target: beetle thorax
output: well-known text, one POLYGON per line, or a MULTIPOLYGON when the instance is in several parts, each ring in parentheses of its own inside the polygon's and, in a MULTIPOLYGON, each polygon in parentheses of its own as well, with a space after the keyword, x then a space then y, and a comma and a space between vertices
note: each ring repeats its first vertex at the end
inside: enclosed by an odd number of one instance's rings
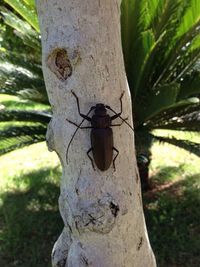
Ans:
POLYGON ((96 104, 95 110, 95 114, 92 116, 92 120, 91 123, 94 128, 106 128, 110 127, 111 123, 111 119, 109 115, 108 116, 106 108, 104 104, 96 104))
POLYGON ((96 104, 95 111, 95 115, 100 116, 105 116, 107 113, 107 109, 106 111, 105 105, 100 103, 101 104, 96 104))
POLYGON ((108 114, 103 116, 93 115, 92 118, 92 122, 91 120, 92 127, 97 128, 109 128, 111 125, 111 119, 109 115, 108 114))

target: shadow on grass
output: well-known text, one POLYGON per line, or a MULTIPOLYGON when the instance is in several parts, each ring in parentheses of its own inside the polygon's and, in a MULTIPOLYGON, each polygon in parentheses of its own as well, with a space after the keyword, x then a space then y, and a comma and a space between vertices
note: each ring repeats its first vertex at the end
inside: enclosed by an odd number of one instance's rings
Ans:
POLYGON ((184 172, 184 164, 180 164, 178 167, 174 166, 168 166, 161 169, 159 171, 156 175, 151 176, 151 180, 153 180, 159 183, 164 183, 172 180, 178 176, 180 175, 181 176, 184 172))
POLYGON ((59 183, 54 182, 60 177, 60 172, 57 170, 48 169, 46 170, 40 170, 36 172, 29 173, 16 179, 20 179, 20 182, 25 184, 27 187, 27 191, 17 191, 5 192, 2 197, 2 204, 0 207, 0 266, 15 267, 42 267, 51 266, 50 259, 51 251, 54 243, 62 229, 63 225, 58 209, 59 183))
MULTIPOLYGON (((177 181, 179 182, 170 183, 170 186, 164 188, 158 191, 154 190, 153 195, 148 193, 144 195, 144 207, 149 236, 159 267, 195 267, 200 266, 199 249, 200 251, 200 226, 199 222, 200 218, 200 198, 199 183, 200 174, 192 176, 188 176, 183 180, 177 181)), ((167 177, 163 177, 164 172, 168 176, 177 174, 178 177, 181 168, 164 168, 160 170, 161 177, 161 181, 167 181, 167 177)), ((155 175, 158 179, 159 174, 155 175)))
MULTIPOLYGON (((50 257, 53 244, 62 230, 63 224, 58 210, 59 182, 60 172, 57 170, 48 169, 30 173, 19 177, 14 177, 15 183, 23 184, 28 188, 24 191, 19 191, 5 192, 2 197, 2 204, 0 207, 0 266, 13 267, 50 267, 50 257)), ((200 227, 199 223, 200 213, 200 195, 198 187, 199 179, 199 175, 185 177, 184 180, 172 183, 166 188, 164 188, 160 191, 154 191, 153 196, 148 194, 144 194, 144 203, 146 219, 150 240, 158 262, 158 267, 195 267, 200 266, 199 250, 200 246, 200 227)), ((160 169, 161 177, 161 181, 167 181, 167 177, 173 174, 174 177, 180 175, 180 168, 168 168, 160 169)), ((156 178, 159 179, 159 173, 156 178)))

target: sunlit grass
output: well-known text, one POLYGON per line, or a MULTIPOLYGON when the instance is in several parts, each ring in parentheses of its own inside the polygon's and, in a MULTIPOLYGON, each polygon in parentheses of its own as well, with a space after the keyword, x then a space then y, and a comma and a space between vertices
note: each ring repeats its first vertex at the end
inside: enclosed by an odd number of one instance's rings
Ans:
MULTIPOLYGON (((151 173, 151 179, 156 187, 152 190, 154 191, 144 194, 144 200, 145 214, 150 240, 157 259, 158 267, 175 267, 179 266, 184 267, 195 267, 200 266, 199 250, 200 246, 200 238, 198 238, 200 231, 200 226, 199 222, 200 214, 200 158, 183 150, 168 144, 162 144, 154 143, 152 150, 153 156, 150 173, 151 173)), ((197 142, 198 136, 193 135, 193 140, 197 142)), ((175 135, 179 139, 181 134, 175 135)))
POLYGON ((176 137, 178 139, 184 139, 194 142, 200 143, 200 133, 194 132, 183 131, 167 130, 156 130, 153 132, 157 135, 167 137, 176 137))
POLYGON ((0 157, 0 164, 1 168, 0 177, 0 266, 38 267, 51 266, 51 261, 50 256, 53 245, 59 234, 63 226, 62 220, 58 210, 59 182, 61 172, 58 158, 55 153, 49 153, 45 143, 40 143, 12 152, 0 157))
POLYGON ((24 110, 33 110, 37 109, 40 110, 44 110, 49 109, 49 106, 42 104, 34 102, 32 102, 29 100, 24 100, 18 97, 19 96, 14 96, 1 94, 0 97, 0 102, 1 108, 6 107, 7 109, 24 110))
MULTIPOLYGON (((58 210, 58 206, 59 188, 61 172, 59 161, 57 155, 48 151, 45 143, 40 143, 21 149, 17 150, 0 157, 0 164, 1 168, 0 175, 0 266, 16 267, 51 267, 51 262, 50 255, 54 243, 61 231, 63 226, 62 220, 58 210)), ((155 190, 144 196, 144 207, 148 231, 151 243, 156 256, 159 267, 195 267, 200 266, 199 253, 200 242, 197 237, 200 230, 199 226, 200 210, 200 195, 199 191, 200 185, 200 159, 194 155, 171 145, 155 143, 152 148, 153 156, 152 162, 150 168, 151 177, 157 186, 157 191, 155 190)))
MULTIPOLYGON (((161 144, 155 143, 152 149, 152 163, 150 167, 151 175, 153 175, 158 171, 159 171, 162 166, 174 167, 178 168, 178 172, 181 177, 177 177, 177 179, 179 178, 183 178, 188 175, 193 174, 199 173, 200 171, 200 158, 191 153, 189 153, 183 149, 181 149, 175 146, 166 144, 161 144)), ((194 135, 193 139, 194 138, 196 140, 194 135)))
POLYGON ((41 169, 43 170, 51 168, 52 169, 56 168, 59 164, 58 158, 55 153, 51 153, 48 151, 45 141, 28 147, 23 149, 19 149, 0 157, 1 168, 0 177, 0 188, 3 189, 16 189, 14 188, 21 189, 25 189, 27 185, 25 180, 20 180, 20 177, 26 175, 24 174, 36 171, 41 169))

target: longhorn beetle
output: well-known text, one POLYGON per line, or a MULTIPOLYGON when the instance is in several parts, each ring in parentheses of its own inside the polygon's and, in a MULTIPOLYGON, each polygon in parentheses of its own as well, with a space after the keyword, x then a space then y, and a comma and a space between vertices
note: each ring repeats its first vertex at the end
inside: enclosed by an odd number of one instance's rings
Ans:
POLYGON ((119 100, 120 100, 121 109, 119 113, 115 112, 111 107, 100 103, 95 105, 97 106, 92 106, 86 115, 81 113, 80 110, 79 99, 75 93, 71 91, 76 100, 79 114, 83 119, 79 125, 67 119, 66 120, 77 127, 68 145, 66 153, 66 160, 68 163, 68 153, 70 145, 78 129, 91 129, 91 148, 87 152, 88 157, 91 161, 93 168, 95 171, 94 162, 95 162, 97 167, 102 171, 107 170, 110 166, 113 161, 113 167, 115 171, 115 161, 119 153, 119 152, 113 145, 113 133, 111 127, 116 126, 121 126, 125 122, 134 132, 134 130, 130 124, 126 122, 127 118, 125 119, 121 118, 122 110, 122 100, 124 93, 124 91, 121 95, 119 100), (121 123, 112 125, 111 122, 119 117, 122 121, 121 123), (82 123, 86 120, 91 123, 91 126, 81 127, 82 123), (107 110, 112 111, 115 115, 111 116, 107 114, 107 110), (91 117, 87 116, 94 110, 94 115, 91 117), (92 150, 94 161, 89 154, 92 150), (117 153, 113 159, 113 149, 117 153))

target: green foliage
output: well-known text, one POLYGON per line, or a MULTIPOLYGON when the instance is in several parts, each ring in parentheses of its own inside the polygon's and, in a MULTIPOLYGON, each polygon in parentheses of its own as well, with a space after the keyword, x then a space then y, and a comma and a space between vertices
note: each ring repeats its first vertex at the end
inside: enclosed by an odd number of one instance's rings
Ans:
POLYGON ((59 214, 57 201, 59 194, 59 179, 62 171, 58 167, 58 159, 54 153, 49 153, 46 148, 45 144, 38 144, 30 146, 28 149, 20 149, 1 157, 0 165, 3 169, 0 174, 0 254, 0 266, 37 267, 51 266, 51 261, 50 257, 53 245, 57 238, 63 227, 63 223, 59 214))
POLYGON ((170 137, 163 137, 159 136, 159 137, 154 136, 154 138, 160 142, 165 142, 176 146, 184 149, 200 157, 200 144, 198 143, 192 142, 188 140, 184 140, 178 139, 174 137, 168 138, 170 137))
MULTIPOLYGON (((200 175, 199 168, 200 158, 183 150, 165 143, 154 143, 152 148, 153 158, 151 165, 151 177, 156 185, 152 191, 143 194, 143 199, 146 223, 151 244, 157 260, 158 267, 196 267, 200 265, 199 251, 200 241, 197 237, 200 229, 198 221, 200 214, 200 196, 199 192, 200 180, 200 175)), ((200 135, 196 133, 177 132, 171 131, 167 133, 162 130, 157 130, 155 134, 163 136, 173 135, 174 138, 179 138, 194 142, 200 142, 200 135)))
POLYGON ((0 94, 5 94, 17 96, 21 99, 29 100, 26 107, 21 104, 23 100, 11 100, 2 102, 2 108, 0 111, 0 144, 0 155, 33 143, 40 142, 45 140, 45 136, 47 124, 50 120, 51 116, 49 112, 49 104, 44 83, 41 66, 41 49, 38 22, 33 1, 13 1, 5 0, 3 5, 0 6, 0 15, 3 20, 1 32, 0 47, 1 51, 0 60, 0 94), (31 102, 43 103, 43 111, 33 110, 27 111, 27 107, 32 105, 31 102), (7 123, 12 121, 12 123, 7 123))
MULTIPOLYGON (((165 0, 161 1, 157 0, 146 1, 128 0, 122 0, 122 6, 121 27, 123 48, 126 71, 133 102, 135 125, 135 131, 145 131, 150 133, 153 129, 173 129, 199 131, 199 118, 195 117, 193 112, 199 113, 200 108, 199 104, 200 86, 200 70, 198 62, 200 55, 200 2, 197 0, 179 0, 171 1, 165 0)), ((190 148, 189 145, 184 149, 190 148)))
POLYGON ((14 150, 18 148, 21 148, 25 146, 33 144, 37 142, 45 141, 46 126, 38 126, 36 125, 32 126, 22 125, 20 126, 11 126, 7 129, 0 131, 0 155, 1 155, 14 150))
POLYGON ((23 18, 26 21, 39 33, 39 26, 37 17, 35 8, 34 1, 32 0, 4 0, 4 2, 8 4, 10 6, 15 10, 15 12, 19 13, 23 18))
MULTIPOLYGON (((198 236, 199 228, 198 219, 199 215, 200 202, 198 186, 199 186, 199 174, 191 176, 191 175, 185 177, 185 179, 175 182, 169 182, 170 185, 155 194, 153 199, 147 196, 144 196, 146 222, 152 246, 154 251, 157 256, 157 261, 160 267, 171 266, 197 267, 199 264, 198 248, 200 244, 199 239, 194 236, 198 236)), ((184 168, 181 164, 179 167, 162 167, 154 179, 158 179, 158 183, 160 181, 160 177, 165 180, 165 185, 170 176, 176 177, 182 173, 184 168)))
MULTIPOLYGON (((57 168, 59 161, 54 153, 49 153, 44 144, 36 144, 24 149, 18 150, 0 157, 0 164, 1 168, 0 179, 0 266, 33 267, 38 267, 51 266, 51 261, 50 256, 53 245, 63 228, 63 223, 58 210, 57 200, 59 195, 59 181, 61 174, 61 170, 57 168)), ((156 183, 157 187, 151 192, 144 194, 144 207, 149 237, 156 257, 158 267, 195 267, 200 266, 199 250, 200 242, 198 237, 200 229, 199 220, 200 215, 199 172, 200 159, 197 157, 179 149, 166 144, 153 143, 153 156, 155 160, 152 161, 151 172, 156 183)), ((191 139, 194 141, 200 137, 196 135, 182 133, 181 138, 191 139)), ((176 133, 176 138, 181 133, 176 133)))
MULTIPOLYGON (((173 129, 199 131, 198 117, 193 114, 199 112, 200 79, 199 70, 200 40, 199 36, 200 28, 200 2, 196 0, 181 0, 167 1, 153 0, 149 1, 143 0, 123 0, 121 7, 122 14, 121 18, 122 40, 125 65, 134 108, 135 132, 147 132, 150 139, 152 129, 173 129)), ((0 7, 0 11, 3 23, 0 42, 1 46, 0 65, 0 94, 16 95, 27 100, 36 101, 47 105, 49 110, 49 104, 42 75, 41 64, 41 50, 38 21, 33 0, 4 0, 0 7)))
POLYGON ((42 124, 49 123, 51 116, 52 115, 44 112, 33 111, 9 110, 1 110, 0 113, 0 120, 1 122, 6 121, 22 121, 37 122, 42 124))

